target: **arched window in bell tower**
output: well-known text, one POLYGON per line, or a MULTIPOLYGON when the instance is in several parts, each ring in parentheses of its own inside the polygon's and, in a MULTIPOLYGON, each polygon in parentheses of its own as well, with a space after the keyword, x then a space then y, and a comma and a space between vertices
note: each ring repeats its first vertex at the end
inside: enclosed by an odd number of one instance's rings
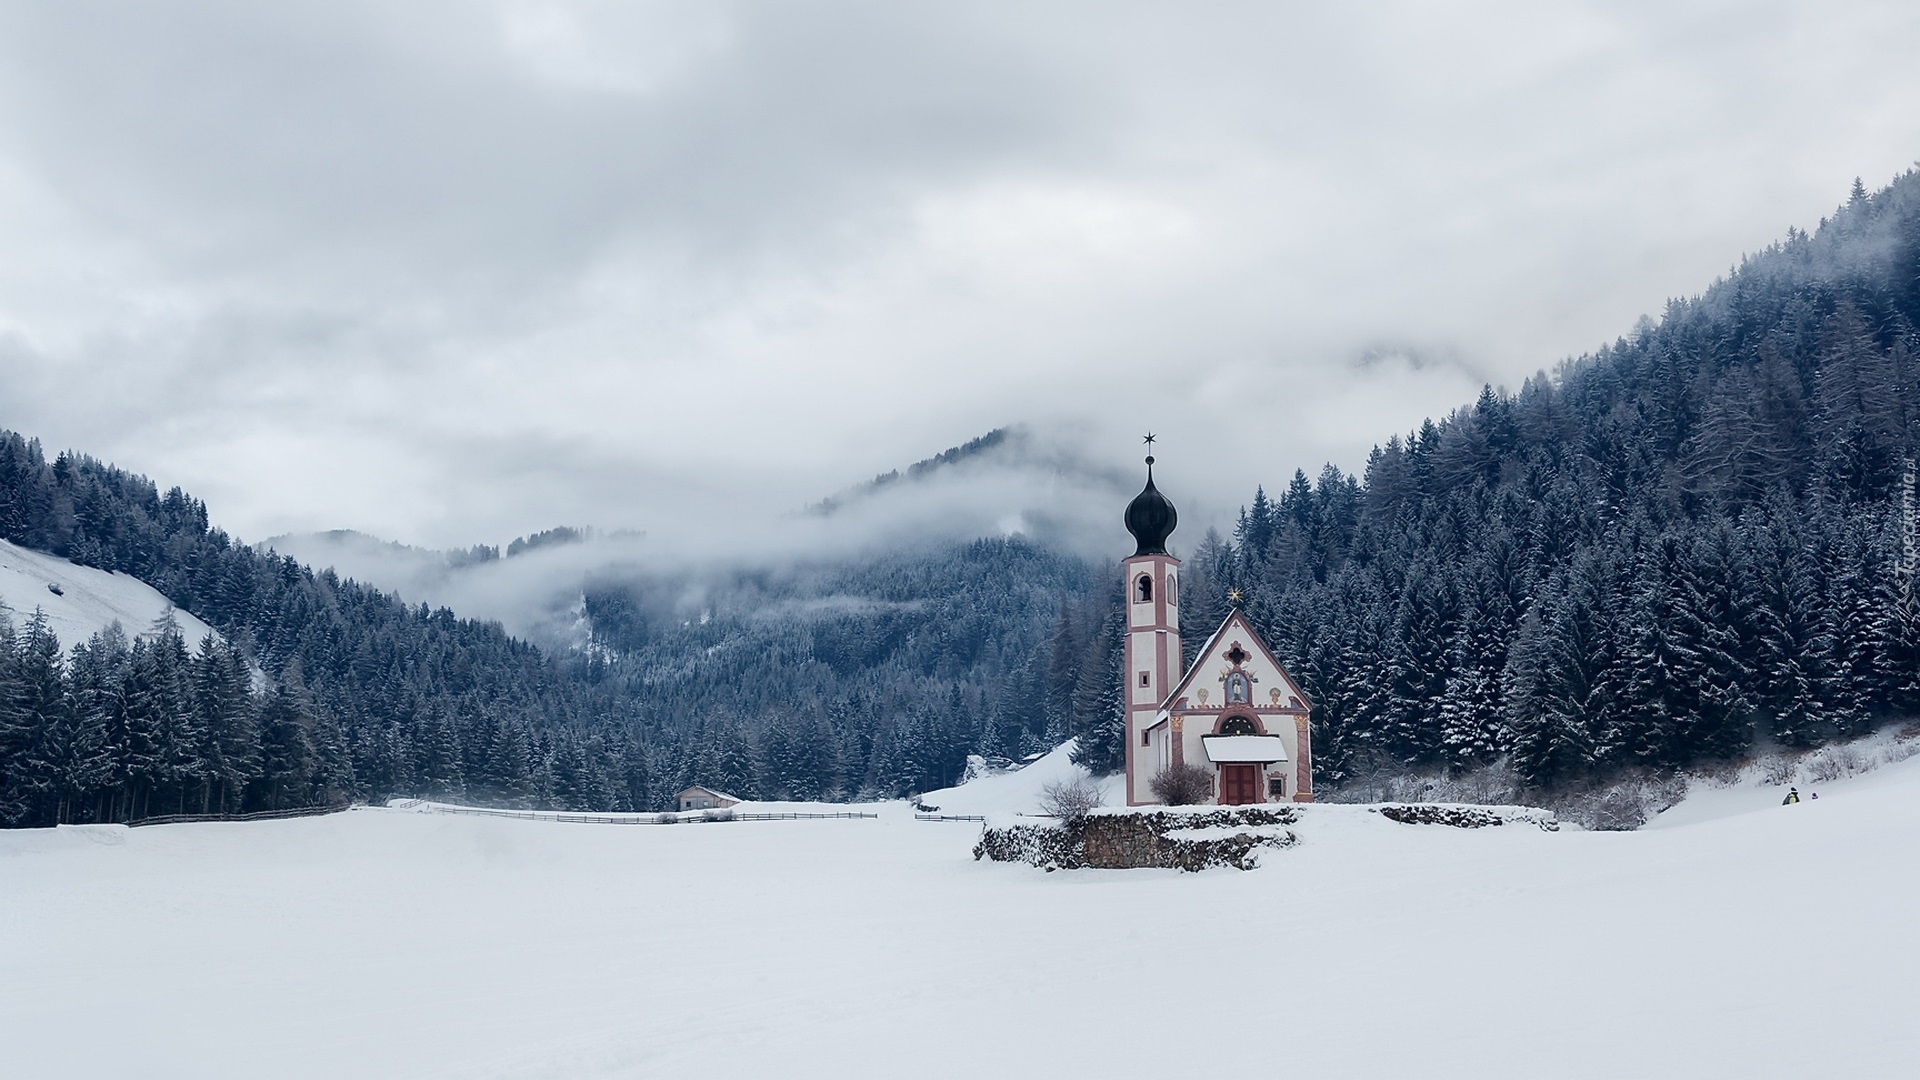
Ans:
POLYGON ((1170 572, 1166 580, 1166 587, 1165 592, 1166 602, 1170 605, 1177 605, 1176 582, 1175 576, 1170 572))
POLYGON ((1153 583, 1151 575, 1142 573, 1135 581, 1134 598, 1135 602, 1140 603, 1152 602, 1153 596, 1153 583))

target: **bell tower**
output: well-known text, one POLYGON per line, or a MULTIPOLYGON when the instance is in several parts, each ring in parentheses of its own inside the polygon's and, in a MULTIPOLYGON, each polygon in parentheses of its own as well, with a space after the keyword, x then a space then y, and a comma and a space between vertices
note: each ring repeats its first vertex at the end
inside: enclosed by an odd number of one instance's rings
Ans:
POLYGON ((1178 522, 1174 506, 1156 487, 1152 476, 1154 435, 1147 437, 1147 478, 1145 487, 1128 506, 1123 520, 1136 542, 1136 552, 1122 563, 1127 632, 1124 651, 1122 699, 1126 720, 1126 794, 1128 806, 1156 802, 1147 784, 1163 765, 1167 739, 1149 740, 1147 733, 1181 675, 1178 562, 1167 550, 1166 541, 1178 522))

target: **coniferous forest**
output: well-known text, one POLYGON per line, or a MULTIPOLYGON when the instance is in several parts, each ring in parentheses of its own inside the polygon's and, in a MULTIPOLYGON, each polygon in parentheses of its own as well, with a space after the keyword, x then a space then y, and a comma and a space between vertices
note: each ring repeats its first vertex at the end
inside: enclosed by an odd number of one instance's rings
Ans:
MULTIPOLYGON (((1920 173, 1874 194, 1859 185, 1830 219, 1746 259, 1726 278, 1601 350, 1385 442, 1358 476, 1297 470, 1277 499, 1257 490, 1231 537, 1188 538, 1183 637, 1194 648, 1221 620, 1230 586, 1314 699, 1317 784, 1328 790, 1381 772, 1508 766, 1543 791, 1737 757, 1760 745, 1808 746, 1920 714, 1920 597, 1913 596, 1913 463, 1920 450, 1920 173)), ((957 780, 969 753, 1016 758, 1077 734, 1085 763, 1106 770, 1119 761, 1116 572, 1013 537, 732 578, 700 619, 669 618, 668 583, 606 580, 586 591, 592 648, 551 657, 491 625, 428 609, 233 541, 191 496, 78 454, 47 455, 28 437, 0 432, 0 538, 141 579, 221 631, 225 641, 187 642, 168 626, 108 631, 64 651, 33 612, 13 612, 0 636, 0 819, 18 825, 282 809, 402 795, 569 809, 655 809, 695 781, 746 796, 833 799, 925 791, 957 780)))
MULTIPOLYGON (((1812 235, 1795 230, 1692 300, 1670 302, 1663 318, 1508 395, 1487 391, 1472 405, 1375 449, 1362 477, 1296 474, 1277 500, 1257 491, 1231 541, 1210 537, 1189 557, 1189 597, 1218 595, 1202 582, 1232 581, 1250 594, 1249 610, 1316 697, 1316 768, 1330 787, 1377 770, 1474 767, 1505 758, 1533 788, 1576 785, 1635 768, 1669 769, 1735 757, 1757 745, 1807 746, 1920 714, 1920 597, 1913 596, 1913 470, 1920 416, 1920 173, 1911 172, 1872 196, 1856 181, 1850 199, 1812 235)), ((1195 629, 1218 612, 1194 610, 1195 629)))

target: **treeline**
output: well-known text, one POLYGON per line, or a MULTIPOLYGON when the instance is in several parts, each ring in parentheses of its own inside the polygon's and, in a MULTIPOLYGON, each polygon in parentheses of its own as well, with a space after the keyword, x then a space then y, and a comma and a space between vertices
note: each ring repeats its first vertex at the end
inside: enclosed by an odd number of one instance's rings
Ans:
POLYGON ((1692 301, 1673 301, 1662 320, 1509 395, 1485 390, 1476 404, 1375 450, 1361 479, 1327 468, 1315 483, 1299 472, 1278 500, 1257 491, 1231 539, 1209 535, 1188 560, 1189 640, 1210 627, 1227 586, 1245 589, 1250 610, 1316 698, 1316 767, 1327 785, 1379 770, 1476 767, 1505 757, 1535 786, 1579 785, 1633 767, 1669 768, 1736 756, 1759 744, 1806 746, 1920 714, 1920 646, 1910 547, 1911 464, 1920 446, 1920 173, 1869 196, 1857 182, 1851 199, 1813 235, 1795 231, 1692 301))
MULTIPOLYGON (((598 582, 584 598, 595 636, 584 654, 551 659, 492 625, 405 603, 377 590, 238 543, 210 524, 202 502, 79 454, 46 458, 37 442, 0 431, 0 535, 9 541, 143 579, 225 635, 215 651, 246 659, 259 690, 225 751, 204 740, 171 743, 169 771, 103 787, 56 763, 73 723, 98 731, 70 685, 58 696, 67 712, 21 711, 0 698, 0 819, 9 824, 123 820, 148 813, 248 809, 297 797, 298 769, 277 788, 256 777, 279 774, 243 750, 283 689, 299 704, 300 746, 318 770, 305 798, 378 800, 407 796, 580 810, 659 810, 685 785, 705 783, 745 796, 810 799, 900 795, 955 783, 971 754, 1022 758, 1092 726, 1090 698, 1079 691, 1103 661, 1101 630, 1113 573, 1015 539, 985 540, 772 574, 741 571, 704 582, 700 610, 682 610, 687 581, 598 582), (200 776, 225 776, 224 785, 202 788, 200 776)), ((79 677, 92 661, 48 645, 53 637, 18 611, 14 644, 32 643, 42 686, 79 677)), ((143 737, 107 728, 108 752, 144 762, 143 737)), ((173 652, 162 636, 123 645, 128 664, 173 652)), ((187 720, 188 697, 161 708, 180 731, 220 725, 187 720)))
POLYGON ((1017 760, 1099 727, 1102 700, 1117 703, 1119 676, 1110 625, 1119 608, 1117 570, 1052 552, 1015 537, 871 556, 857 561, 722 576, 691 590, 687 581, 625 579, 598 583, 586 593, 585 610, 593 625, 592 678, 622 683, 646 715, 651 736, 683 777, 741 795, 798 799, 888 797, 946 786, 960 778, 970 754, 1017 760))
MULTIPOLYGON (((388 594, 238 543, 209 523, 205 506, 176 488, 163 494, 147 479, 78 454, 60 454, 49 462, 36 441, 0 431, 0 538, 141 579, 219 630, 268 691, 251 705, 257 716, 283 689, 297 697, 303 730, 327 781, 312 797, 378 800, 397 795, 458 796, 511 805, 561 805, 584 809, 649 808, 665 802, 628 701, 565 674, 533 647, 508 637, 498 625, 457 618, 450 611, 408 606, 388 594)), ((0 702, 11 735, 0 747, 0 810, 8 824, 45 824, 60 820, 123 820, 130 814, 248 802, 263 796, 215 757, 175 761, 160 786, 127 789, 119 799, 90 799, 99 790, 48 774, 51 759, 20 731, 46 728, 48 712, 21 714, 9 699, 0 702), (196 788, 202 776, 226 776, 224 787, 196 788)), ((15 612, 15 646, 34 648, 43 688, 50 665, 70 681, 83 672, 79 653, 46 659, 51 634, 32 632, 31 612, 15 612)), ((126 645, 127 662, 175 653, 161 640, 126 645)), ((162 709, 186 725, 187 707, 176 695, 162 709)), ((172 743, 177 756, 196 746, 210 754, 212 743, 172 743)), ((135 761, 145 752, 131 742, 115 749, 135 761)))
POLYGON ((16 825, 121 822, 177 814, 229 814, 345 804, 353 798, 401 795, 580 810, 651 809, 659 800, 649 790, 646 758, 632 744, 600 736, 535 730, 520 716, 464 712, 435 701, 408 715, 348 728, 314 698, 294 667, 268 688, 242 651, 210 635, 192 650, 170 622, 132 640, 117 623, 65 652, 39 612, 19 628, 0 613, 0 821, 16 825))
POLYGON ((0 613, 0 760, 8 764, 0 818, 13 823, 116 822, 169 814, 234 813, 342 803, 350 792, 350 762, 339 726, 316 718, 297 688, 284 684, 271 692, 255 692, 249 663, 237 651, 210 637, 191 653, 175 626, 130 641, 117 623, 65 653, 39 613, 18 630, 0 613))

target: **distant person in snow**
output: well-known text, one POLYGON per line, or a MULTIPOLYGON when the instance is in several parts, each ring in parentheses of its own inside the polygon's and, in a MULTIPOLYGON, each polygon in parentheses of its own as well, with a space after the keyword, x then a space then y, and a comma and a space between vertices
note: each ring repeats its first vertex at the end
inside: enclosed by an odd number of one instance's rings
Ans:
POLYGON ((1800 800, 1796 787, 1790 787, 1789 791, 1783 801, 1782 805, 1797 804, 1800 800))

